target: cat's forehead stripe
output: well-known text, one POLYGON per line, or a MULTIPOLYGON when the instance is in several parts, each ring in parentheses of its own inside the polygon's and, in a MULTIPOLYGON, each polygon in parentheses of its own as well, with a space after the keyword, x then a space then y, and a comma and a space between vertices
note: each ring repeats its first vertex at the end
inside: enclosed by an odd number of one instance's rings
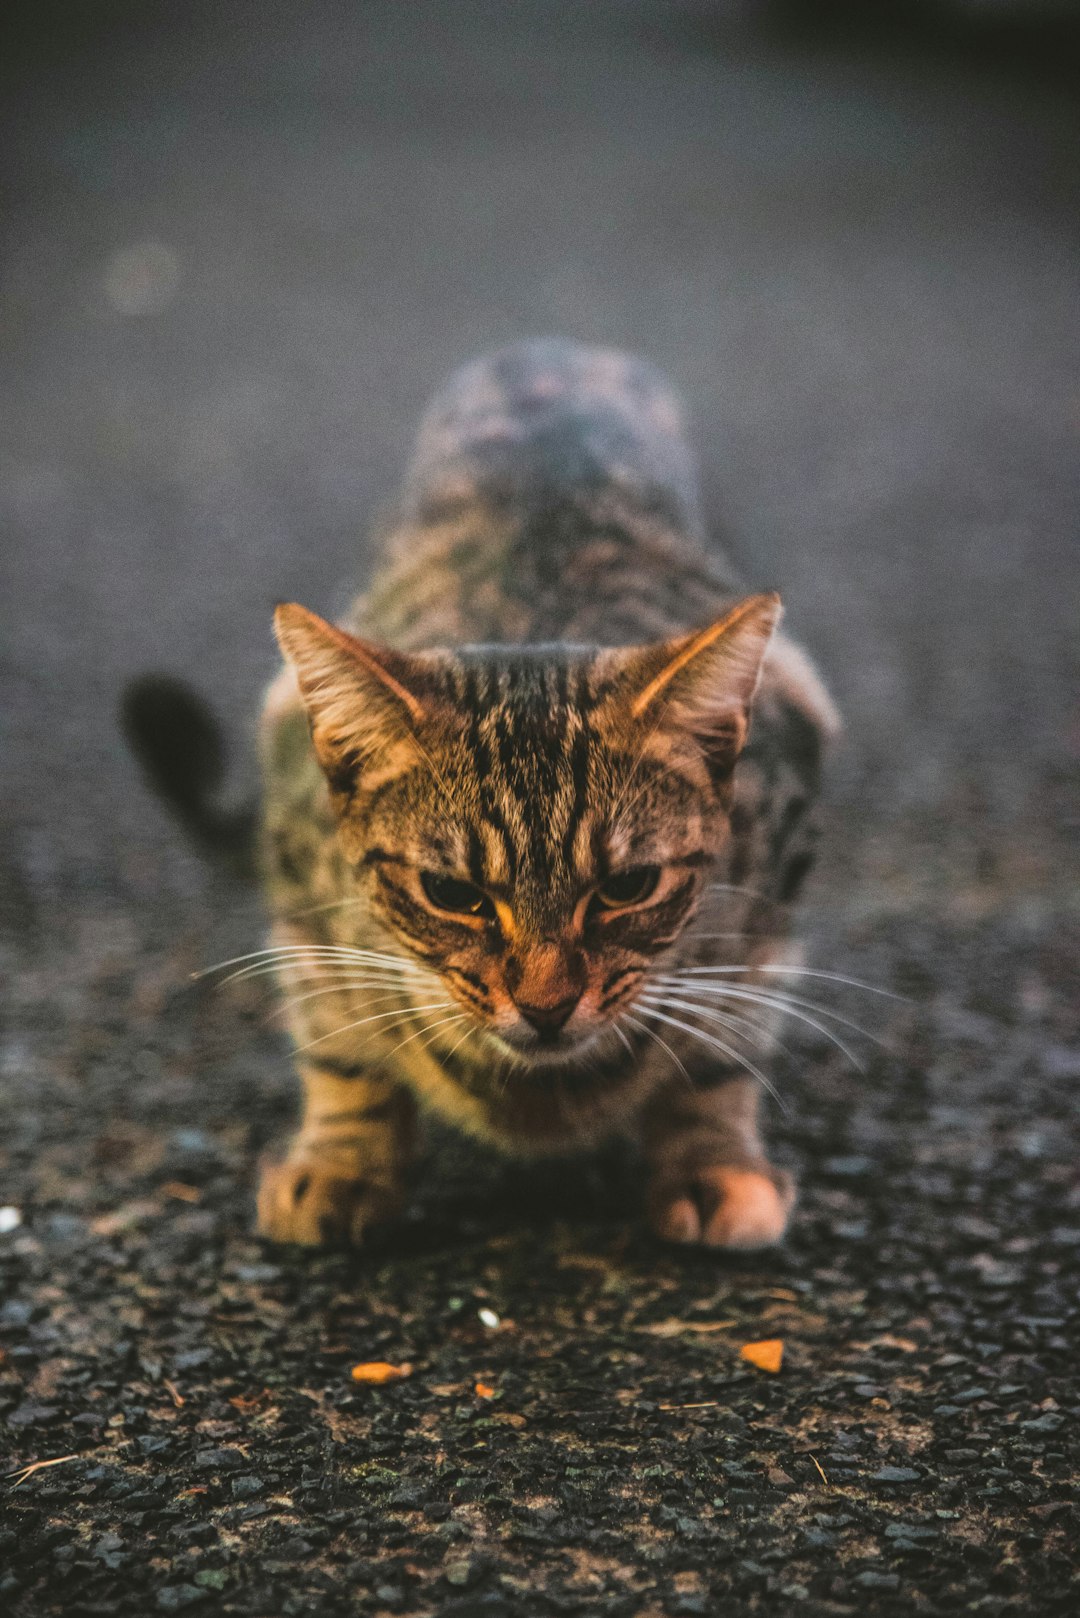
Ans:
POLYGON ((472 852, 486 885, 511 886, 524 871, 535 881, 559 885, 589 874, 593 840, 591 828, 579 837, 596 785, 593 775, 594 741, 583 707, 590 695, 587 670, 562 658, 553 663, 532 659, 496 657, 489 661, 464 664, 460 671, 460 695, 467 717, 465 736, 475 777, 480 809, 479 848, 472 852), (543 825, 536 823, 536 804, 543 804, 543 825))

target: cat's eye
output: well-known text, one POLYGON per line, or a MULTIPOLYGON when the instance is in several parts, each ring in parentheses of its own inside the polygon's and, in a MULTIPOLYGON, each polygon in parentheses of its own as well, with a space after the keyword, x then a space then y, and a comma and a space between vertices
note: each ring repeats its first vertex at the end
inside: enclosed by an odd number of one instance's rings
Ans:
POLYGON ((661 873, 660 868, 654 865, 633 868, 611 875, 597 888, 595 897, 601 907, 608 910, 617 910, 643 902, 653 894, 659 882, 661 873))
POLYGON ((488 896, 478 887, 467 881, 430 872, 422 872, 420 878, 422 888, 430 903, 438 909, 457 914, 464 914, 487 918, 494 916, 494 908, 488 896))

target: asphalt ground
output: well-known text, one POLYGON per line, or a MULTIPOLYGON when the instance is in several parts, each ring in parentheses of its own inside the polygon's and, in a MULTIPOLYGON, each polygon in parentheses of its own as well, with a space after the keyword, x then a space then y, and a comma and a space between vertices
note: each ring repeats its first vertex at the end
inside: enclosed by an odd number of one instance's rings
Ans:
POLYGON ((1062 32, 962 13, 870 38, 787 11, 686 4, 454 5, 44 6, 18 13, 0 73, 5 200, 0 362, 2 1074, 0 1293, 0 1607, 12 1614, 498 1614, 1073 1613, 1078 1607, 1076 1286, 1080 1277, 1078 902, 1078 110, 1062 32), (811 1028, 792 1029, 770 1133, 803 1188, 792 1236, 779 1252, 742 1260, 664 1251, 643 1232, 632 1152, 520 1170, 438 1135, 409 1216, 364 1255, 299 1255, 263 1247, 250 1231, 257 1160, 289 1127, 294 1089, 270 998, 192 984, 191 973, 262 942, 258 897, 200 863, 143 788, 115 725, 123 681, 148 667, 187 675, 218 702, 235 742, 237 793, 251 781, 251 722, 274 661, 269 609, 286 597, 332 613, 364 577, 424 399, 452 366, 496 342, 548 331, 635 348, 668 371, 688 398, 712 521, 755 583, 783 588, 793 631, 815 651, 848 723, 830 778, 826 848, 806 909, 812 963, 903 995, 897 1001, 821 982, 819 998, 879 1041, 846 1028, 862 1071, 811 1028), (743 1343, 779 1337, 786 1351, 775 1376, 740 1358, 743 1343), (352 1382, 351 1366, 379 1359, 412 1371, 381 1389, 352 1382))

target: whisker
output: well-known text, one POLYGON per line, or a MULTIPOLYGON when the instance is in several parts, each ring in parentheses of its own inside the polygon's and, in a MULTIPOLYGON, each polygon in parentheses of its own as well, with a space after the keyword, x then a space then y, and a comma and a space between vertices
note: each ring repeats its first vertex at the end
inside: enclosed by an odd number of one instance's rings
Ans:
POLYGON ((372 963, 377 962, 397 969, 424 970, 403 957, 388 953, 365 950, 351 946, 303 944, 271 947, 230 958, 192 974, 193 979, 200 980, 232 966, 241 966, 245 963, 270 964, 298 956, 320 957, 343 956, 354 960, 372 963))
POLYGON ((632 1058, 635 1054, 633 1047, 625 1033, 618 1025, 618 1017, 611 1022, 612 1031, 616 1034, 632 1058))
POLYGON ((845 1042, 829 1028, 808 1014, 807 1010, 817 1011, 820 1015, 830 1017, 881 1047, 886 1048, 884 1042, 848 1019, 828 1009, 795 997, 749 989, 744 986, 701 986, 696 992, 722 998, 742 1000, 779 1010, 813 1027, 836 1046, 861 1073, 866 1067, 845 1042))
POLYGON ((755 890, 743 885, 715 881, 705 885, 705 892, 711 891, 738 894, 768 903, 772 902, 768 895, 759 890, 755 890))
POLYGON ((364 903, 365 895, 355 895, 350 897, 328 903, 308 907, 288 912, 288 919, 292 920, 364 903))
POLYGON ((205 968, 192 976, 203 977, 237 964, 299 953, 323 953, 329 950, 337 951, 351 949, 351 946, 310 943, 269 946, 226 959, 205 968))
MULTIPOLYGON (((370 987, 383 987, 379 984, 369 985, 347 980, 300 995, 295 996, 273 1008, 269 1015, 274 1016, 281 1015, 301 1004, 327 994, 337 993, 361 992, 370 987)), ((375 1004, 387 999, 400 998, 401 988, 395 988, 369 1002, 375 1004)))
MULTIPOLYGON (((646 990, 638 998, 641 1003, 648 1001, 660 1005, 682 1006, 686 1009, 697 1009, 701 1002, 677 1000, 666 994, 660 994, 646 990)), ((736 1013, 715 1011, 714 1015, 734 1029, 740 1026, 748 1028, 761 1035, 764 1031, 747 1016, 740 1016, 736 1013)))
MULTIPOLYGON (((376 1030, 368 1038, 363 1041, 357 1049, 361 1051, 367 1048, 368 1045, 382 1033, 389 1031, 387 1030, 376 1030)), ((406 1023, 411 1010, 416 1008, 410 1008, 403 1013, 400 1020, 406 1023)), ((394 1047, 383 1060, 386 1060, 399 1047, 394 1047)), ((430 1023, 424 1026, 427 1029, 436 1025, 430 1023)), ((468 1017, 468 1013, 462 1012, 459 1015, 463 1017, 468 1017)), ((423 1033, 426 1029, 417 1030, 418 1033, 423 1033)), ((453 1019, 445 1019, 449 1021, 453 1019)))
POLYGON ((794 995, 783 989, 752 985, 745 982, 723 983, 706 983, 695 977, 692 982, 681 976, 657 978, 655 982, 670 982, 682 992, 695 992, 741 996, 752 996, 763 1003, 767 1001, 792 1007, 797 1006, 816 1013, 851 1029, 881 1048, 888 1048, 887 1042, 850 1018, 825 1005, 802 996, 794 995))
POLYGON ((259 977, 276 976, 290 970, 317 973, 332 970, 366 971, 383 977, 388 980, 419 983, 425 977, 432 980, 435 975, 424 971, 405 971, 378 963, 352 958, 347 955, 328 955, 319 959, 297 956, 254 965, 240 970, 219 981, 214 987, 220 990, 235 982, 252 980, 259 977))
POLYGON ((760 936, 745 929, 740 929, 722 932, 700 933, 691 931, 689 927, 685 935, 687 943, 706 940, 733 939, 741 939, 754 938, 760 936))
MULTIPOLYGON (((667 997, 654 1003, 688 1010, 717 1021, 733 1030, 737 1036, 750 1041, 750 1036, 754 1035, 754 1042, 766 1053, 774 1046, 790 1057, 794 1054, 776 1036, 749 1017, 729 1012, 721 1012, 689 999, 674 999, 667 997), (744 1029, 749 1030, 749 1034, 740 1031, 744 1029)), ((641 995, 641 1002, 645 1004, 647 996, 641 995)))
POLYGON ((746 964, 711 967, 691 967, 679 969, 681 973, 694 976, 709 975, 722 975, 763 972, 787 976, 812 977, 840 983, 904 1003, 911 1003, 908 997, 845 975, 813 969, 775 964, 751 965, 746 964))
POLYGON ((255 963, 239 969, 224 981, 289 968, 299 968, 310 967, 320 969, 336 967, 347 967, 354 970, 363 969, 388 975, 401 976, 417 975, 428 970, 424 968, 401 967, 375 959, 370 959, 347 952, 334 951, 313 955, 307 952, 255 963))
POLYGON ((443 1058, 444 1062, 449 1062, 460 1047, 470 1036, 473 1031, 472 1026, 466 1028, 465 1032, 449 1051, 445 1053, 443 1058))
POLYGON ((388 1054, 388 1058, 394 1055, 399 1050, 416 1038, 442 1026, 455 1023, 467 1018, 469 1014, 464 1012, 460 1012, 455 1015, 429 1023, 392 1048, 388 1054))
POLYGON ((336 944, 309 944, 298 946, 284 946, 272 951, 263 952, 262 956, 239 970, 248 971, 263 965, 269 965, 298 958, 329 959, 338 958, 381 966, 389 970, 422 970, 419 964, 400 956, 374 951, 355 946, 336 944))
POLYGON ((397 1016, 407 1016, 413 1013, 434 1009, 444 1009, 454 1003, 445 1001, 417 1006, 412 1006, 366 1017, 342 1026, 297 1048, 298 1053, 307 1050, 328 1039, 337 1037, 352 1029, 374 1022, 397 1016))
POLYGON ((625 1013, 621 1014, 630 1025, 641 1030, 664 1050, 675 1064, 685 1079, 690 1088, 694 1088, 692 1078, 682 1061, 666 1041, 654 1030, 648 1027, 646 1023, 625 1013))
POLYGON ((345 972, 355 973, 362 970, 370 974, 373 981, 415 983, 425 977, 435 982, 436 974, 428 972, 402 972, 374 964, 334 957, 321 962, 306 962, 300 958, 290 961, 278 961, 264 966, 252 967, 231 975, 214 987, 221 989, 236 981, 251 981, 259 977, 277 976, 287 971, 292 973, 294 981, 302 981, 306 978, 315 981, 345 972))
POLYGON ((680 1029, 705 1043, 715 1047, 758 1080, 769 1093, 773 1096, 781 1110, 787 1113, 789 1109, 767 1076, 747 1058, 714 1035, 658 1010, 650 1008, 648 1015, 680 1029))
POLYGON ((235 977, 250 972, 268 971, 276 966, 303 966, 304 961, 310 961, 316 966, 325 966, 344 961, 352 966, 369 966, 373 971, 386 972, 423 972, 427 969, 407 961, 397 961, 377 955, 369 955, 366 951, 320 945, 319 947, 292 951, 286 955, 274 955, 236 968, 235 977))

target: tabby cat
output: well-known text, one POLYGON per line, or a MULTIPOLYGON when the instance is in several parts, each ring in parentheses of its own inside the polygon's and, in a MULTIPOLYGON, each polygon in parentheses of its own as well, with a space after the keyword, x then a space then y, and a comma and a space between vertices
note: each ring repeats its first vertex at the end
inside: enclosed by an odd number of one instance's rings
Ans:
POLYGON ((759 1090, 797 951, 791 937, 793 904, 813 859, 815 798, 823 745, 838 725, 831 702, 805 655, 778 632, 779 597, 742 593, 729 566, 706 548, 694 471, 676 397, 652 367, 619 353, 547 339, 507 347, 460 370, 428 408, 374 585, 337 628, 298 604, 280 606, 275 625, 287 665, 268 691, 260 732, 265 794, 260 855, 274 924, 273 949, 240 970, 274 970, 281 981, 305 1099, 302 1123, 284 1159, 264 1171, 258 1198, 259 1230, 282 1243, 354 1242, 401 1206, 417 1102, 508 1154, 562 1152, 635 1127, 646 1155, 648 1219, 663 1239, 731 1248, 758 1248, 782 1237, 795 1194, 789 1175, 769 1164, 758 1129, 759 1090))

